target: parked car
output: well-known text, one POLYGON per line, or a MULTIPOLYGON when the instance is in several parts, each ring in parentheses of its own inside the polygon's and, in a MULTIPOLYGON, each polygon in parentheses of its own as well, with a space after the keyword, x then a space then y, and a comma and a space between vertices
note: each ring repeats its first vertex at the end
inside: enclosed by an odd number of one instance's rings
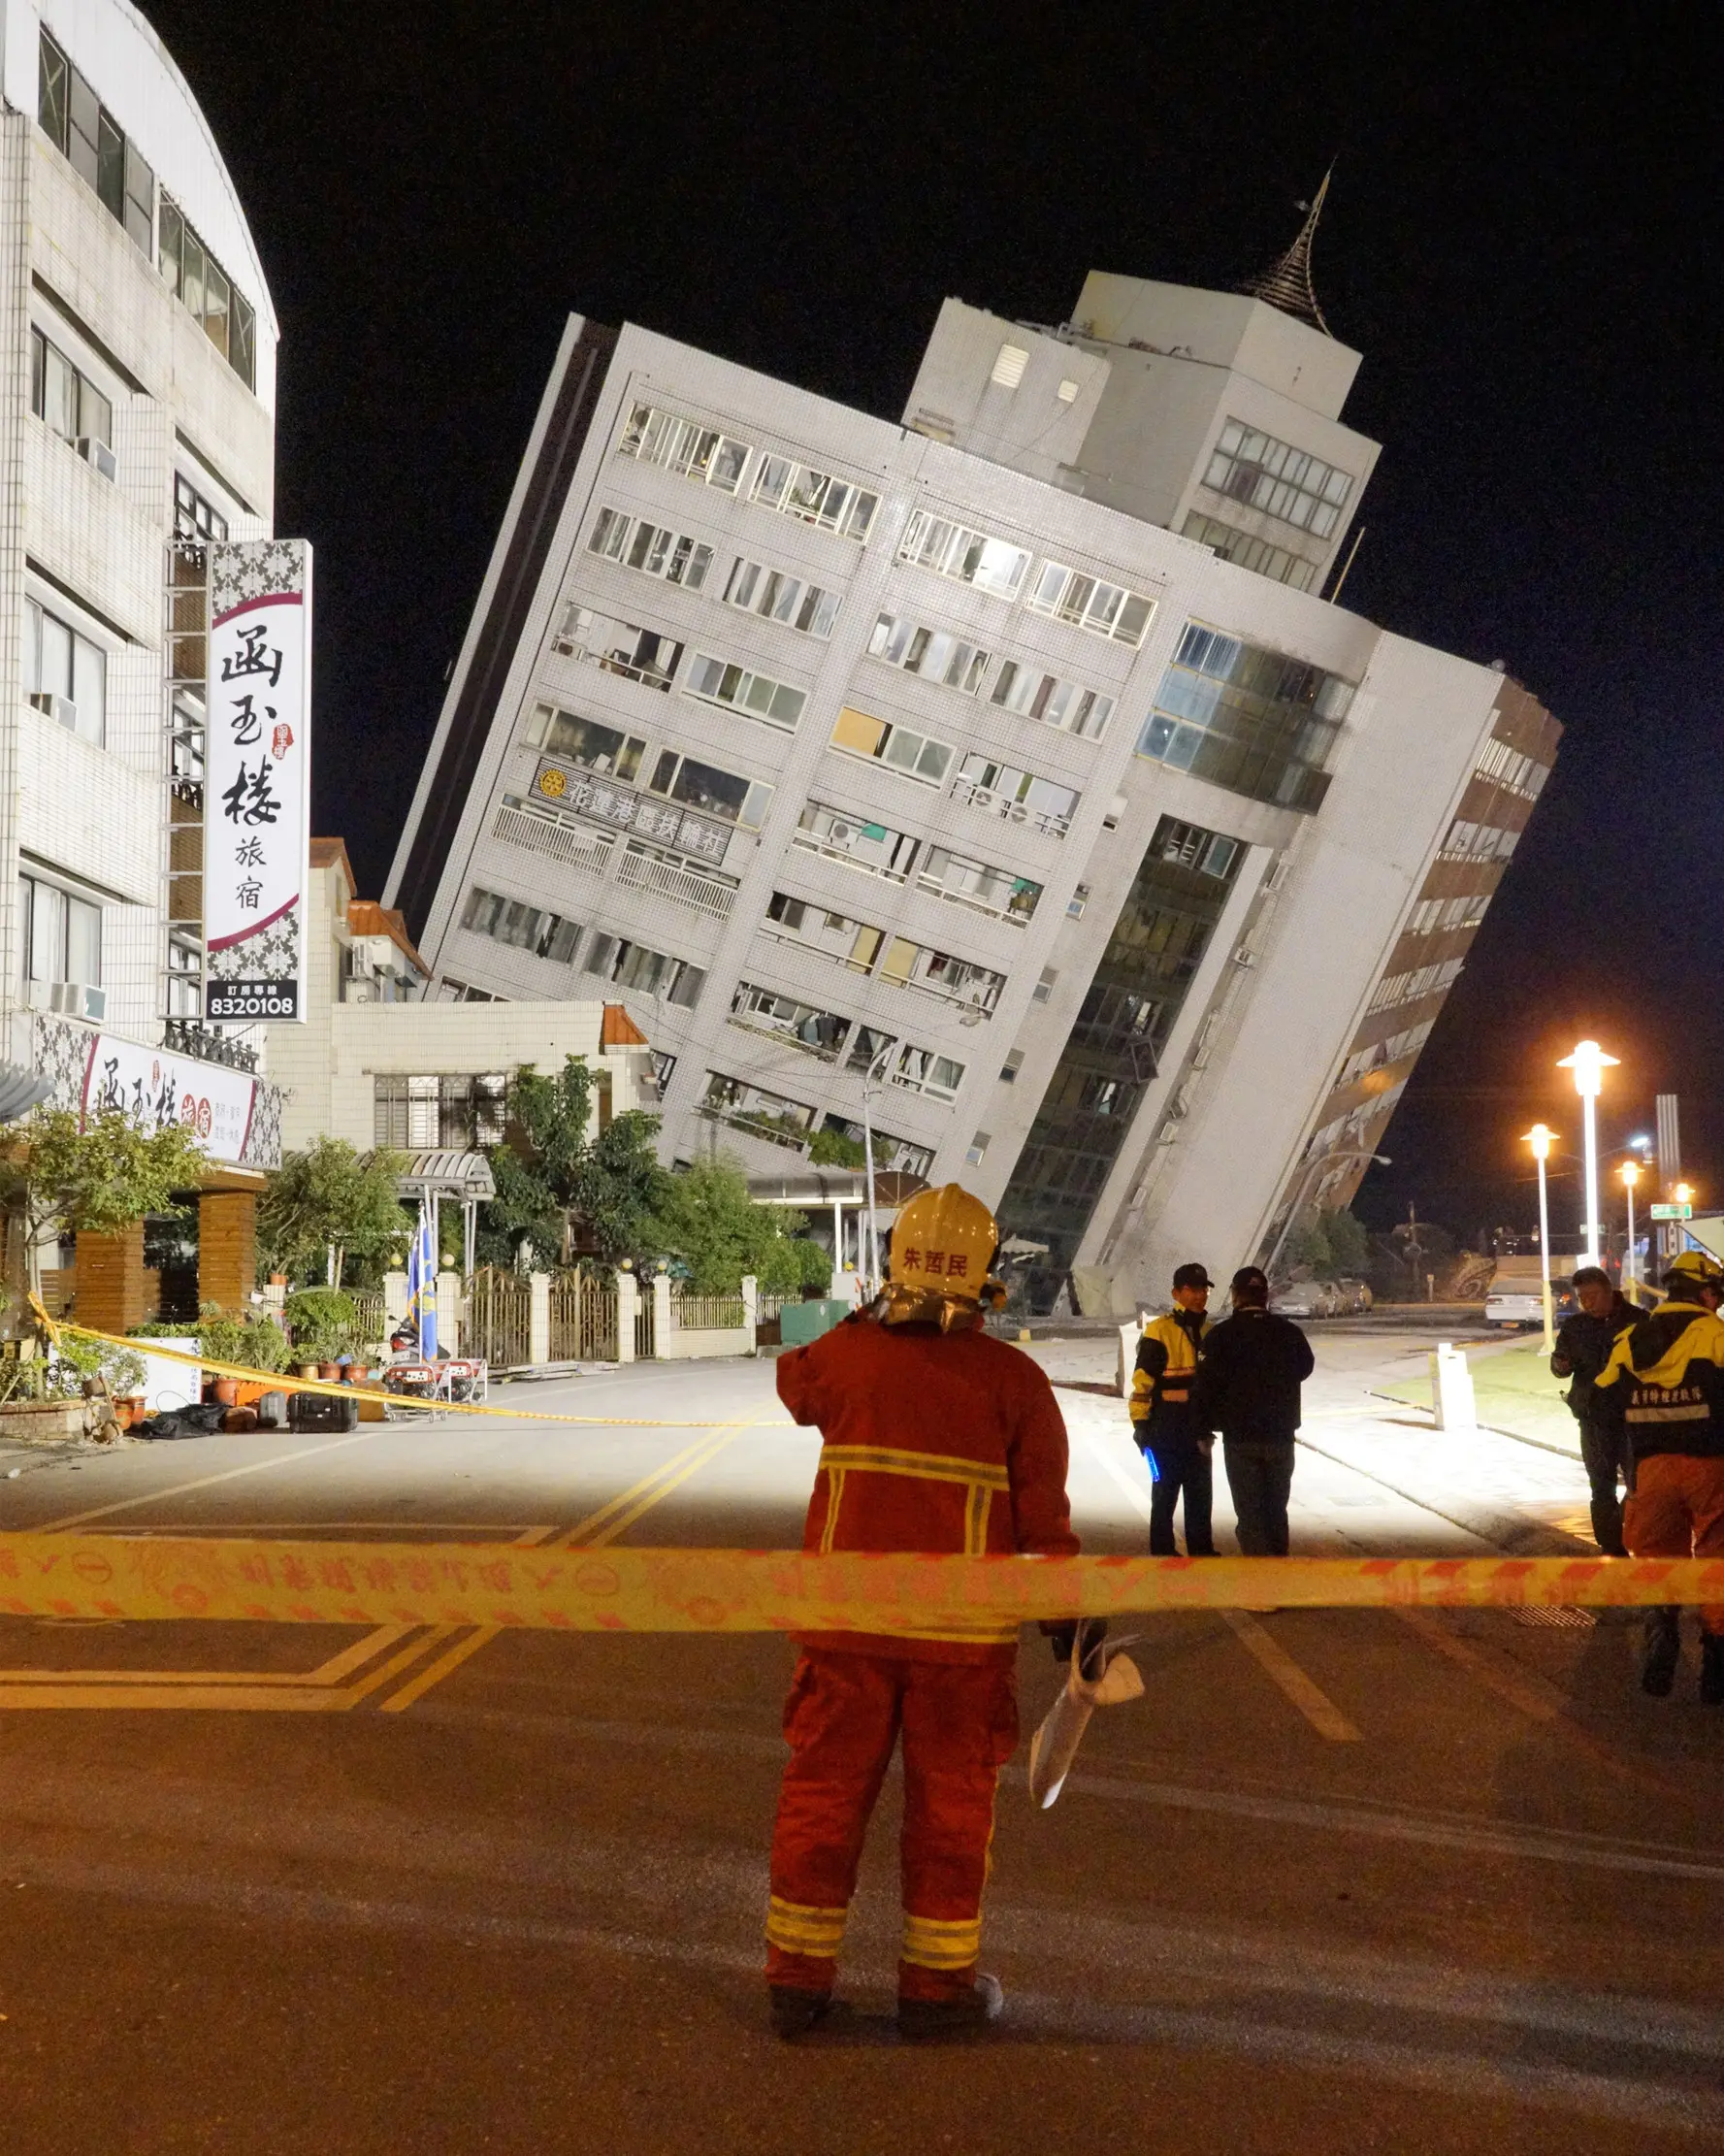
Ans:
MULTIPOLYGON (((1505 1274, 1500 1270, 1486 1294, 1484 1309, 1485 1323, 1513 1330, 1543 1325, 1543 1285, 1538 1275, 1505 1274)), ((1577 1306, 1574 1290, 1566 1281, 1551 1281, 1553 1317, 1558 1322, 1572 1314, 1577 1306)))

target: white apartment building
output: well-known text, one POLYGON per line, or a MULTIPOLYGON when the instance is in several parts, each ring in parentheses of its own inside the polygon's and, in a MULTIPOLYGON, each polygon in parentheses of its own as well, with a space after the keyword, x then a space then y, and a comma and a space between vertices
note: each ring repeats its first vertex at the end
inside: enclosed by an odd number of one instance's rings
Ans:
POLYGON ((1223 294, 1093 273, 1065 324, 1043 329, 947 301, 897 426, 636 328, 569 321, 412 804, 389 885, 447 996, 623 997, 660 1055, 667 1159, 721 1144, 768 1174, 829 1127, 860 1134, 866 1088, 882 1164, 965 1182, 1046 1255, 1029 1283, 1039 1308, 1066 1286, 1093 1313, 1162 1295, 1173 1264, 1271 1258, 1300 1210, 1345 1203, 1381 1137, 1553 760, 1559 728, 1502 672, 1412 642, 1326 602, 1379 450, 1340 417, 1360 358, 1327 333, 1309 286, 1310 229, 1252 294, 1223 294))
POLYGON ((584 1058, 595 1079, 597 1127, 604 1128, 615 1115, 657 1104, 650 1049, 621 1004, 602 999, 499 1003, 425 1001, 428 973, 398 913, 361 898, 342 840, 311 839, 304 1022, 269 1025, 269 1069, 283 1091, 282 1142, 286 1151, 302 1150, 327 1134, 367 1152, 374 1146, 407 1154, 464 1154, 501 1142, 507 1131, 509 1081, 524 1063, 552 1075, 570 1054, 584 1058))
POLYGON ((147 21, 125 0, 0 0, 0 1014, 8 1062, 44 1074, 67 1105, 102 1095, 202 1103, 216 1158, 256 1167, 277 1151, 279 1095, 251 1077, 254 1050, 197 1026, 200 951, 197 854, 169 856, 195 839, 201 766, 201 632, 170 658, 169 583, 185 584, 178 626, 202 632, 202 542, 266 536, 272 513, 276 326, 264 275, 239 198, 201 110, 147 21))

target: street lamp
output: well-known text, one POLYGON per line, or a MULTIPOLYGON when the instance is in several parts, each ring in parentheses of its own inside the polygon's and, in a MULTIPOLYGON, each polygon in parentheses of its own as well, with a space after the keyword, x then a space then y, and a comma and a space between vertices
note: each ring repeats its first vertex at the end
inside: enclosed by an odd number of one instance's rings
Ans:
MULTIPOLYGON (((879 1244, 875 1208, 875 1175, 871 1113, 873 1091, 883 1074, 886 1061, 896 1042, 888 1039, 871 1062, 863 1077, 862 1088, 862 1112, 866 1191, 866 1243, 868 1258, 867 1298, 870 1302, 881 1290, 879 1244)), ((859 1247, 859 1262, 862 1253, 859 1247)))
POLYGON ((1554 1353, 1554 1335, 1549 1256, 1546 1164, 1556 1134, 1541 1122, 1523 1136, 1532 1146, 1538 1172, 1541 1251, 1542 1257, 1542 1299, 1545 1352, 1554 1353))
POLYGON ((1627 1244, 1623 1269, 1625 1280, 1632 1286, 1637 1278, 1634 1211, 1634 1193, 1641 1172, 1641 1163, 1633 1159, 1623 1162, 1619 1171, 1626 1191, 1627 1210, 1627 1244))
POLYGON ((1597 1266, 1600 1255, 1600 1213, 1596 1127, 1596 1101, 1602 1090, 1603 1068, 1618 1065, 1619 1060, 1606 1054, 1595 1040, 1583 1040, 1569 1057, 1560 1060, 1558 1067, 1572 1068, 1582 1106, 1584 1168, 1587 1211, 1584 1262, 1597 1266))

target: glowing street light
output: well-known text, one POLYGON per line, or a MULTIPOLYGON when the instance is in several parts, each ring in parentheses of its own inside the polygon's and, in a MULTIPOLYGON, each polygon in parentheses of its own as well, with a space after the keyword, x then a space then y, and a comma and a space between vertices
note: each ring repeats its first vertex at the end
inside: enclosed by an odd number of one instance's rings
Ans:
POLYGON ((1546 1175, 1546 1164, 1556 1133, 1540 1122, 1524 1137, 1524 1142, 1531 1143, 1538 1170, 1542 1277, 1543 1317, 1545 1348, 1547 1354, 1555 1352, 1550 1270, 1546 1175))
POLYGON ((1634 1193, 1642 1169, 1639 1160, 1629 1160, 1622 1163, 1619 1172, 1626 1191, 1627 1210, 1627 1245, 1623 1270, 1626 1281, 1632 1285, 1637 1276, 1634 1214, 1634 1193))
POLYGON ((1583 1040, 1569 1057, 1560 1060, 1558 1067, 1572 1068, 1582 1107, 1585 1185, 1587 1206, 1585 1262, 1596 1266, 1600 1260, 1600 1213, 1596 1127, 1596 1101, 1602 1090, 1603 1069, 1618 1065, 1619 1060, 1606 1054, 1595 1040, 1583 1040))

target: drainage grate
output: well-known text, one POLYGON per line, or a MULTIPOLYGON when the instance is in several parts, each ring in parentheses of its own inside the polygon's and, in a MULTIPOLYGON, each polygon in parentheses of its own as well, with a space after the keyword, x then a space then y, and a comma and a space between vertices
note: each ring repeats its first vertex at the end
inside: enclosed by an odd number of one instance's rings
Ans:
POLYGON ((1513 1622, 1526 1626, 1571 1628, 1591 1628, 1598 1621, 1591 1612, 1579 1608, 1561 1606, 1527 1606, 1513 1609, 1511 1613, 1513 1622))

